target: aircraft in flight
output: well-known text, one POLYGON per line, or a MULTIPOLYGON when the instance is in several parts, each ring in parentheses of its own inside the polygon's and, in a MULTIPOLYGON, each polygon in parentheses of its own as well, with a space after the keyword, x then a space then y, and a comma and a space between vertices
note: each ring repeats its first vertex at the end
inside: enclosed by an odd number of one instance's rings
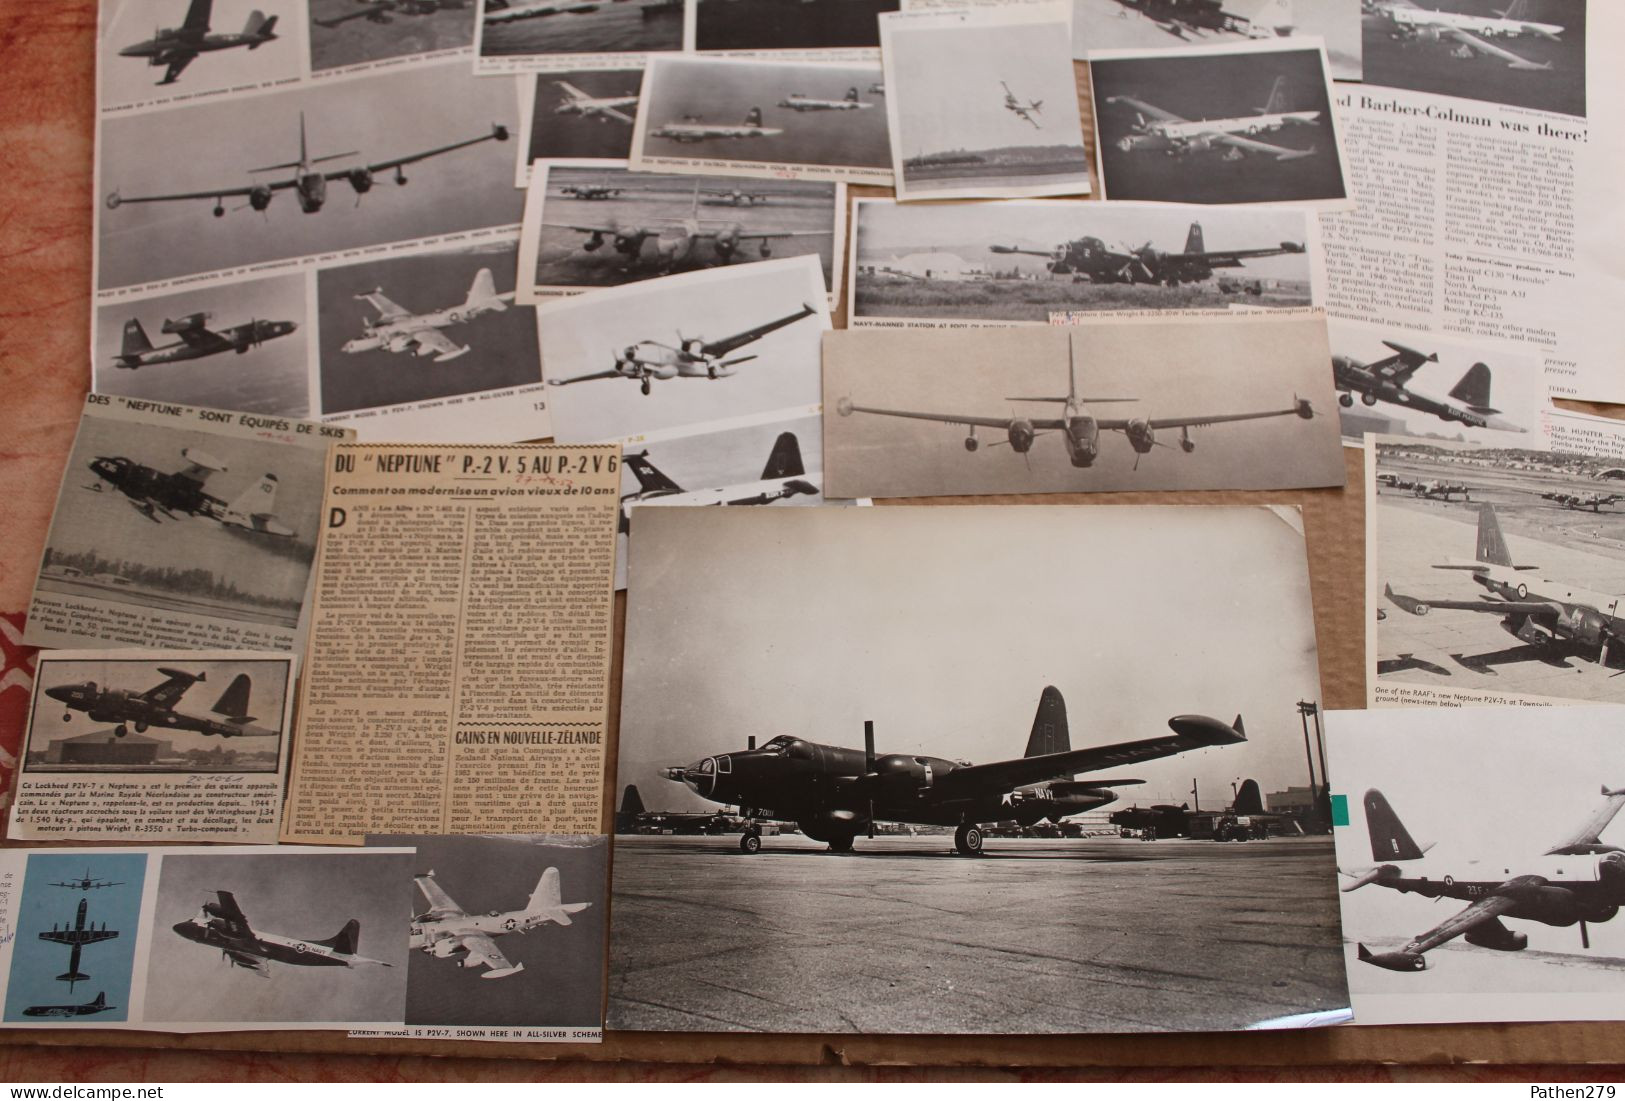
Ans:
POLYGON ((635 113, 640 99, 639 94, 634 93, 610 97, 592 97, 566 81, 553 81, 563 94, 565 100, 554 108, 555 115, 576 115, 585 118, 594 118, 601 122, 613 120, 632 125, 635 119, 628 112, 635 113))
POLYGON ((185 361, 230 352, 242 355, 261 344, 296 331, 299 325, 292 321, 253 320, 221 329, 210 329, 207 324, 213 315, 207 312, 200 312, 173 319, 164 319, 160 330, 163 334, 180 336, 178 341, 157 347, 153 345, 139 319, 131 317, 124 325, 121 350, 112 363, 117 368, 134 370, 143 367, 185 361))
POLYGON ((547 379, 550 385, 559 386, 600 379, 617 378, 637 379, 645 397, 651 393, 653 379, 700 378, 715 380, 733 375, 738 365, 756 359, 756 355, 728 358, 733 352, 776 330, 817 313, 811 305, 803 304, 799 311, 716 341, 685 337, 679 332, 676 346, 646 339, 614 352, 614 367, 607 370, 563 379, 547 379))
POLYGON ((1579 511, 1589 509, 1595 513, 1600 512, 1601 508, 1625 499, 1625 495, 1614 494, 1554 492, 1541 493, 1542 499, 1554 501, 1564 508, 1579 511))
POLYGON ((1451 559, 1435 568, 1470 572, 1472 581, 1488 594, 1473 600, 1419 598, 1395 593, 1391 585, 1385 586, 1385 596, 1404 611, 1422 617, 1434 609, 1456 610, 1499 615, 1503 629, 1524 643, 1538 647, 1562 647, 1593 658, 1599 667, 1606 667, 1610 654, 1625 638, 1625 615, 1621 615, 1621 597, 1585 589, 1566 581, 1540 575, 1538 566, 1514 564, 1506 544, 1493 505, 1480 506, 1475 562, 1451 559))
POLYGON ((1406 0, 1393 0, 1377 6, 1377 14, 1391 23, 1389 37, 1403 44, 1419 41, 1432 43, 1447 42, 1453 44, 1449 55, 1460 60, 1486 55, 1505 62, 1511 70, 1544 71, 1553 69, 1552 62, 1536 63, 1486 39, 1536 37, 1557 42, 1564 26, 1525 20, 1521 14, 1527 10, 1527 0, 1512 0, 1506 10, 1496 15, 1481 15, 1421 8, 1406 0))
POLYGON ((837 400, 836 411, 843 417, 857 412, 967 426, 968 432, 964 445, 967 452, 976 452, 981 444, 975 433, 978 426, 1004 432, 1008 440, 996 440, 990 446, 1009 445, 1016 454, 1027 454, 1038 437, 1059 432, 1072 467, 1090 468, 1101 454, 1100 433, 1122 432, 1136 455, 1135 469, 1140 458, 1157 446, 1156 433, 1159 429, 1179 429, 1179 448, 1187 454, 1196 449, 1189 430, 1217 424, 1289 416, 1310 420, 1315 415, 1310 401, 1296 397, 1289 408, 1257 412, 1171 417, 1098 418, 1087 411, 1087 404, 1135 402, 1138 398, 1081 397, 1077 390, 1074 353, 1069 342, 1069 393, 1061 397, 1006 397, 1005 401, 1053 403, 1063 405, 1060 417, 993 417, 886 409, 856 405, 847 395, 837 400))
POLYGON ((483 21, 486 26, 493 26, 525 20, 563 14, 582 14, 597 11, 607 0, 487 0, 483 21))
POLYGON ((81 953, 86 946, 117 938, 120 931, 108 929, 104 920, 99 928, 93 923, 87 923, 88 899, 80 899, 73 927, 52 925, 52 929, 38 933, 39 940, 67 945, 71 949, 67 971, 55 977, 59 980, 68 983, 70 992, 77 982, 87 980, 91 976, 80 971, 81 953))
POLYGON ((255 717, 248 714, 252 680, 247 673, 239 673, 207 713, 178 711, 177 704, 192 684, 206 680, 206 673, 194 673, 161 666, 158 670, 166 679, 155 687, 141 692, 99 686, 93 681, 44 688, 44 695, 65 705, 64 721, 71 721, 73 711, 83 712, 94 722, 116 723, 113 734, 124 738, 132 725, 138 733, 145 733, 150 727, 193 731, 204 736, 235 737, 275 737, 277 732, 253 725, 255 717))
POLYGON ((312 20, 319 26, 333 28, 351 20, 362 19, 381 25, 392 23, 394 15, 427 16, 445 10, 464 10, 469 6, 470 0, 355 0, 361 7, 356 10, 331 18, 312 20))
POLYGON ((172 84, 199 54, 241 47, 254 50, 278 37, 275 32, 278 15, 267 17, 259 9, 251 12, 241 33, 211 33, 212 0, 191 0, 181 27, 157 29, 152 38, 119 49, 119 57, 147 58, 148 65, 168 67, 159 85, 172 84))
POLYGON ((650 136, 675 141, 680 143, 697 142, 715 139, 746 139, 772 136, 784 133, 782 128, 764 127, 762 111, 759 107, 753 107, 747 112, 743 123, 739 125, 716 124, 706 123, 694 116, 685 117, 684 122, 663 124, 652 131, 650 136))
POLYGON ((359 156, 358 152, 351 151, 311 158, 308 150, 304 112, 300 112, 299 131, 299 154, 297 160, 248 169, 248 174, 292 170, 293 176, 268 182, 223 187, 210 190, 147 196, 124 196, 116 189, 106 196, 106 205, 111 211, 125 204, 196 200, 214 200, 213 213, 218 219, 226 213, 224 198, 247 197, 246 206, 237 208, 265 212, 278 190, 293 189, 302 213, 313 214, 323 209, 328 197, 328 182, 345 181, 358 197, 373 189, 376 173, 393 170, 395 183, 402 187, 409 181, 403 170, 405 166, 490 140, 507 141, 509 132, 505 126, 493 123, 491 133, 401 157, 339 169, 325 170, 314 167, 325 162, 359 156))
POLYGON ((462 909, 436 882, 433 870, 413 877, 430 908, 412 918, 408 946, 438 958, 453 958, 459 968, 487 968, 481 979, 497 979, 523 972, 524 964, 511 964, 492 939, 507 933, 524 933, 549 923, 565 926, 573 924, 570 915, 591 907, 591 902, 562 903, 559 870, 551 866, 544 871, 523 910, 471 914, 462 909))
POLYGON ((1336 388, 1340 391, 1339 402, 1344 408, 1352 408, 1356 393, 1365 406, 1373 406, 1382 401, 1469 427, 1521 432, 1525 429, 1497 416, 1500 411, 1491 405, 1491 369, 1483 363, 1474 363, 1443 399, 1410 388, 1409 383, 1414 374, 1426 364, 1439 362, 1437 353, 1427 354, 1393 341, 1383 340, 1383 344, 1394 352, 1390 357, 1364 364, 1349 355, 1333 355, 1332 362, 1336 388))
POLYGON ((66 1018, 93 1015, 120 1008, 106 1003, 105 992, 99 992, 95 999, 89 1002, 78 1004, 28 1006, 22 1012, 25 1017, 66 1018))
POLYGON ((80 891, 86 891, 106 887, 122 885, 122 881, 102 881, 94 879, 87 868, 85 876, 77 880, 52 882, 48 885, 80 891))
POLYGON ((1034 116, 1041 113, 1042 101, 1036 100, 1023 104, 1013 93, 1006 82, 1001 81, 1001 86, 1004 90, 1004 97, 1003 106, 1021 120, 1029 122, 1036 129, 1041 129, 1041 125, 1034 116))
POLYGON ((441 330, 451 326, 468 323, 488 313, 505 311, 515 293, 511 291, 498 294, 495 290, 493 274, 489 268, 482 268, 476 273, 463 304, 421 314, 413 314, 384 295, 381 288, 354 296, 372 305, 379 315, 376 321, 363 320, 363 335, 346 342, 341 348, 345 353, 352 354, 382 349, 394 353, 411 352, 420 357, 433 355, 435 363, 443 363, 461 357, 470 351, 470 346, 454 344, 441 330))
POLYGON ((369 965, 389 967, 393 964, 357 955, 360 921, 352 919, 333 937, 321 940, 310 940, 254 931, 231 891, 216 890, 216 901, 204 902, 196 916, 173 925, 172 930, 184 939, 220 950, 223 958, 233 966, 247 969, 266 976, 271 962, 305 966, 339 966, 348 968, 369 965))
POLYGON ((1254 38, 1271 38, 1290 30, 1291 12, 1289 0, 1256 0, 1251 5, 1239 4, 1237 0, 1117 0, 1124 8, 1135 11, 1167 33, 1182 39, 1200 38, 1214 32, 1232 32, 1254 38), (1270 9, 1275 9, 1274 23, 1268 13, 1270 9))
MULTIPOLYGON (((1059 797, 1084 810, 1114 800, 1113 787, 1140 782, 1105 778, 1078 784, 1073 776, 1210 747, 1244 743, 1245 735, 1222 721, 1198 715, 1181 715, 1168 720, 1173 733, 1136 741, 1071 750, 1064 701, 1052 685, 1042 692, 1025 757, 979 765, 929 756, 909 754, 876 755, 872 722, 865 722, 865 747, 861 750, 819 744, 781 734, 757 749, 752 737, 746 750, 709 756, 689 765, 664 768, 662 775, 689 788, 711 802, 741 806, 747 818, 795 822, 804 834, 838 852, 850 851, 858 834, 872 832, 876 821, 956 826, 955 847, 965 855, 977 855, 982 849, 981 824, 1005 820, 1028 799, 1022 793, 1046 785, 1047 813, 1078 814, 1079 810, 1060 810, 1059 797)), ((761 831, 754 823, 741 838, 741 850, 753 854, 761 848, 761 831)))
POLYGON ((1173 156, 1224 147, 1226 160, 1239 160, 1247 152, 1269 155, 1282 162, 1313 156, 1316 148, 1296 149, 1260 141, 1254 135, 1300 126, 1317 126, 1322 112, 1317 110, 1291 111, 1286 108, 1286 77, 1277 76, 1266 104, 1257 114, 1230 118, 1190 120, 1131 96, 1108 96, 1108 104, 1126 104, 1137 112, 1130 132, 1114 143, 1123 152, 1159 150, 1173 156))
POLYGON ((798 112, 817 111, 847 111, 873 108, 874 104, 860 101, 858 87, 852 85, 847 91, 844 98, 839 100, 821 99, 806 96, 799 93, 792 93, 779 103, 779 107, 794 110, 798 112))
POLYGON ((620 529, 623 533, 629 531, 631 509, 638 505, 683 506, 765 505, 803 495, 817 496, 821 489, 808 479, 796 434, 787 431, 779 434, 758 481, 700 490, 685 490, 662 472, 648 458, 648 451, 626 455, 623 461, 639 482, 639 490, 622 496, 620 529))
POLYGON ((1432 847, 1418 845, 1378 788, 1366 791, 1363 800, 1374 866, 1339 872, 1352 881, 1341 887, 1345 893, 1371 884, 1431 899, 1450 898, 1471 902, 1462 910, 1395 951, 1375 953, 1357 942, 1358 960, 1401 973, 1428 970, 1427 952, 1459 936, 1474 946, 1508 953, 1526 949, 1529 937, 1502 924, 1505 917, 1557 927, 1579 926, 1582 947, 1590 948, 1588 924, 1610 921, 1625 903, 1625 849, 1601 841, 1599 836, 1625 804, 1625 790, 1601 786, 1602 803, 1579 828, 1542 853, 1524 861, 1468 860, 1445 862, 1428 855, 1432 847))
POLYGON ((1196 283, 1211 279, 1217 269, 1243 268, 1243 260, 1306 252, 1303 243, 1283 241, 1274 247, 1206 251, 1201 223, 1191 223, 1183 252, 1156 250, 1149 241, 1139 248, 1127 247, 1111 248, 1100 237, 1086 236, 1065 242, 1047 252, 1000 245, 988 246, 991 252, 1002 255, 1027 255, 1044 257, 1049 273, 1074 276, 1074 281, 1088 280, 1095 283, 1124 283, 1162 285, 1174 289, 1182 283, 1196 283))
POLYGON ((164 519, 179 519, 181 514, 204 517, 227 527, 257 534, 291 538, 296 533, 272 513, 278 484, 276 474, 268 473, 229 503, 206 492, 203 486, 211 474, 228 470, 223 462, 195 448, 186 448, 181 453, 189 465, 176 472, 167 474, 123 456, 99 456, 87 465, 100 481, 86 487, 100 493, 103 480, 124 496, 140 514, 158 524, 164 519))

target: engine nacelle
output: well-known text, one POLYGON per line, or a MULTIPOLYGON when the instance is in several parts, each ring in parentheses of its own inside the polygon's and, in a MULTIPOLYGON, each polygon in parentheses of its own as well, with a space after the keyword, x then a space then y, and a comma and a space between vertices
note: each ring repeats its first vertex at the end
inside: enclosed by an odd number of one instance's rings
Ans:
POLYGON ((198 312, 172 319, 166 319, 161 326, 161 332, 168 334, 175 334, 203 328, 212 315, 207 312, 198 312))
POLYGON ((923 762, 913 757, 905 755, 889 755, 876 759, 874 769, 878 776, 880 789, 888 797, 909 797, 930 786, 931 778, 923 762))
POLYGON ((803 834, 815 841, 827 843, 837 838, 851 838, 863 829, 863 823, 857 812, 843 809, 831 809, 811 818, 802 820, 797 823, 803 834))
POLYGON ((1600 646, 1607 636, 1608 618, 1592 608, 1576 607, 1572 616, 1560 619, 1559 624, 1563 631, 1571 637, 1586 644, 1600 646))
POLYGON ((261 212, 265 211, 271 203, 274 193, 270 187, 261 185, 253 188, 248 194, 249 204, 253 210, 261 212))
POLYGON ((1188 454, 1194 451, 1196 446, 1195 441, 1190 438, 1188 429, 1182 429, 1179 444, 1180 448, 1184 453, 1188 454))
POLYGON ((593 252, 601 248, 605 242, 602 233, 593 233, 589 239, 582 246, 585 252, 593 252))
POLYGON ((1526 934, 1506 929, 1492 923, 1487 926, 1481 926, 1464 934, 1464 940, 1475 946, 1500 951, 1521 951, 1527 947, 1528 939, 1526 934))
POLYGON ((1153 425, 1145 418, 1136 418, 1129 421, 1125 433, 1133 450, 1139 454, 1148 454, 1155 445, 1155 431, 1153 425))
POLYGON ((1031 450, 1035 436, 1033 427, 1030 421, 1023 419, 1018 419, 1011 422, 1008 429, 1008 438, 1012 450, 1019 454, 1024 454, 1031 450))
POLYGON ((641 252, 645 238, 643 232, 616 234, 613 241, 615 249, 621 254, 629 256, 636 256, 641 252))
POLYGON ((346 177, 349 184, 357 194, 364 194, 372 189, 374 181, 372 170, 362 167, 358 167, 350 170, 346 177))
POLYGON ((772 255, 772 251, 768 241, 764 238, 759 245, 759 256, 764 259, 768 258, 772 255))
POLYGON ((979 447, 979 442, 975 436, 967 436, 964 442, 964 446, 967 451, 973 453, 977 451, 979 447))
POLYGON ((1571 926, 1589 917, 1573 892, 1560 887, 1544 886, 1519 894, 1517 908, 1509 916, 1520 917, 1559 927, 1571 926))
POLYGON ((696 360, 704 358, 704 341, 692 338, 683 340, 680 345, 682 352, 687 356, 696 360))

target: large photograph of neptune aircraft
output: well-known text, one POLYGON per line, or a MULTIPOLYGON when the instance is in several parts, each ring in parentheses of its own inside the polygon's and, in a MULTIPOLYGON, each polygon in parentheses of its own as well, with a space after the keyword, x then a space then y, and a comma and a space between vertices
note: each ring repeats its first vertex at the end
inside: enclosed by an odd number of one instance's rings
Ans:
POLYGON ((640 509, 632 560, 617 806, 633 786, 647 811, 744 817, 744 833, 620 836, 615 860, 609 1026, 632 1029, 994 1033, 1222 1029, 1344 1006, 1329 839, 1297 833, 1246 845, 1184 840, 1147 844, 1117 837, 1103 808, 1169 803, 1224 806, 1244 777, 1273 794, 1306 782, 1298 703, 1319 691, 1301 522, 1296 512, 1237 508, 1029 508, 1004 510, 995 524, 970 507, 922 509, 640 509), (1005 820, 1073 822, 1069 836, 983 838, 1005 820), (725 982, 695 981, 694 958, 729 961, 725 982))

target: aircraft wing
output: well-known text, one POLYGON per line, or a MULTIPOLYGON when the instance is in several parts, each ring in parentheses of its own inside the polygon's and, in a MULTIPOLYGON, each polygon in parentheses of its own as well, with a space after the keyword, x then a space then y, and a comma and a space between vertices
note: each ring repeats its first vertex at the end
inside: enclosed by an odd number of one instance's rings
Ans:
POLYGON ((567 99, 572 102, 586 100, 593 98, 578 88, 566 81, 553 81, 554 85, 563 91, 567 99))
MULTIPOLYGON (((476 138, 467 139, 406 156, 368 164, 367 169, 373 172, 385 171, 422 161, 427 159, 490 140, 506 141, 508 136, 508 129, 498 124, 493 124, 491 132, 476 138)), ((348 176, 352 169, 338 169, 323 174, 330 180, 336 180, 348 176)))
MULTIPOLYGON (((1406 951, 1420 955, 1481 925, 1492 923, 1499 924, 1498 918, 1517 907, 1518 899, 1508 894, 1492 894, 1479 899, 1439 925, 1417 937, 1406 947, 1406 951)), ((1517 885, 1520 880, 1533 877, 1520 877, 1501 886, 1505 887, 1517 885)))
POLYGON ((1275 145, 1235 134, 1214 131, 1207 135, 1212 141, 1230 146, 1244 151, 1269 155, 1279 160, 1289 160, 1303 158, 1313 153, 1313 149, 1304 150, 1275 145))
POLYGON ((592 109, 592 113, 602 116, 606 116, 628 124, 635 124, 635 120, 630 116, 615 108, 604 107, 592 109))
POLYGON ((1536 64, 1502 47, 1493 44, 1461 28, 1440 28, 1441 33, 1474 51, 1492 56, 1507 62, 1510 67, 1517 69, 1541 69, 1550 68, 1550 64, 1536 64))
POLYGON ((804 303, 801 309, 797 312, 730 336, 703 344, 702 349, 707 356, 720 356, 728 354, 767 335, 776 330, 816 313, 813 307, 804 303))
POLYGON ((1611 790, 1604 784, 1600 790, 1605 802, 1592 813, 1585 823, 1559 843, 1546 851, 1546 855, 1562 855, 1592 851, 1602 846, 1599 835, 1611 822, 1625 803, 1625 789, 1611 790))
MULTIPOLYGON (((623 227, 612 225, 587 225, 567 223, 543 222, 544 228, 557 228, 566 229, 585 234, 597 234, 611 236, 629 231, 627 227, 623 227)), ((660 231, 638 228, 635 232, 651 238, 660 236, 660 231)))
POLYGON ((1302 253, 1304 246, 1287 247, 1283 246, 1270 248, 1173 253, 1164 255, 1165 260, 1176 262, 1204 260, 1212 267, 1238 267, 1242 260, 1280 255, 1302 253))
POLYGON ((466 350, 452 341, 439 330, 432 327, 425 327, 411 331, 411 337, 418 345, 429 349, 439 356, 450 357, 459 354, 466 350))
POLYGON ((124 196, 115 190, 106 199, 109 208, 116 208, 122 204, 196 200, 208 200, 215 201, 230 197, 247 196, 260 185, 272 191, 283 190, 294 186, 293 179, 282 179, 258 185, 247 185, 203 191, 145 196, 124 196))
POLYGON ((224 351, 233 348, 231 343, 202 324, 195 327, 179 329, 177 334, 188 347, 209 351, 224 351))
POLYGON ((613 369, 562 379, 554 379, 550 378, 546 380, 549 385, 560 386, 599 379, 628 377, 623 372, 613 369))
POLYGON ((380 315, 379 320, 385 322, 393 321, 410 315, 410 312, 383 294, 381 290, 377 290, 356 296, 368 302, 380 315))
POLYGON ((513 965, 500 950, 491 937, 483 933, 464 934, 456 938, 458 942, 468 953, 467 959, 462 963, 464 967, 484 966, 493 971, 513 970, 513 965))
POLYGON ((160 83, 173 83, 195 58, 198 54, 188 51, 181 52, 170 51, 168 55, 168 65, 165 76, 160 83))
MULTIPOLYGON (((1149 425, 1154 428, 1176 428, 1201 427, 1216 424, 1296 415, 1299 411, 1297 406, 1290 408, 1259 412, 1187 417, 1165 417, 1149 418, 1149 425)), ((1127 419, 1099 419, 1096 424, 1103 430, 1124 431, 1130 423, 1127 419)))
MULTIPOLYGON (((1014 418, 984 417, 950 414, 886 409, 856 405, 843 400, 837 409, 844 415, 849 412, 861 412, 887 416, 924 420, 938 423, 992 428, 1008 430, 1014 418)), ((1029 421, 1035 430, 1044 431, 1058 430, 1065 426, 1060 419, 1038 419, 1029 421)))
POLYGON ((228 935, 245 938, 253 934, 246 916, 236 901, 232 892, 221 890, 217 890, 217 903, 210 907, 210 916, 226 924, 228 935))
POLYGON ((930 790, 939 801, 975 798, 990 795, 1001 795, 1017 787, 1059 777, 1118 767, 1208 747, 1243 743, 1246 737, 1225 723, 1199 716, 1180 716, 1168 721, 1172 732, 1147 739, 956 768, 940 777, 930 790))
POLYGON ((1385 594, 1393 603, 1413 614, 1427 614, 1416 609, 1435 609, 1462 610, 1494 614, 1503 616, 1518 615, 1540 615, 1555 616, 1561 614, 1561 606, 1554 602, 1535 601, 1485 600, 1421 600, 1401 594, 1394 593, 1390 585, 1385 587, 1385 594))
POLYGON ((170 709, 199 678, 195 676, 172 670, 160 670, 166 674, 167 679, 158 685, 142 694, 142 698, 162 708, 170 709))
POLYGON ((1182 123, 1190 120, 1135 98, 1127 96, 1115 96, 1108 99, 1109 103, 1124 103, 1132 107, 1145 118, 1160 122, 1182 123))
POLYGON ((236 965, 263 974, 268 973, 268 964, 264 958, 239 951, 224 949, 224 954, 230 958, 236 965))
MULTIPOLYGON (((809 230, 807 231, 775 231, 739 233, 735 239, 741 241, 756 241, 811 236, 831 236, 834 230, 809 230)), ((705 230, 693 235, 700 238, 712 238, 724 231, 718 230, 705 230)))
POLYGON ((422 917, 426 920, 443 920, 449 918, 468 916, 444 889, 440 887, 431 874, 414 876, 414 882, 424 896, 430 908, 422 917))

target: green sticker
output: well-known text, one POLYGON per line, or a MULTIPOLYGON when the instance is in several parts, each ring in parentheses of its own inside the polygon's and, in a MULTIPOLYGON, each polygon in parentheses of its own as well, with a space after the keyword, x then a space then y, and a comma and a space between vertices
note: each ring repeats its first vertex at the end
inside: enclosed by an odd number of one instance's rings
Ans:
POLYGON ((1331 817, 1333 826, 1349 826, 1349 818, 1347 796, 1335 793, 1331 798, 1331 817))

